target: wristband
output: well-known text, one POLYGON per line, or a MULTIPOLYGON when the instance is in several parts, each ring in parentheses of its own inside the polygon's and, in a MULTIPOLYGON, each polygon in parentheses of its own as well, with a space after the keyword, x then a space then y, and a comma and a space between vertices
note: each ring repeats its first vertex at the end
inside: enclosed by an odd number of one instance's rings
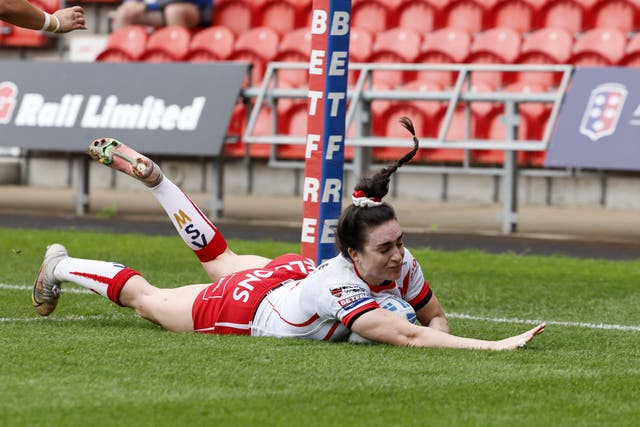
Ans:
POLYGON ((51 15, 48 13, 44 11, 43 10, 44 16, 44 24, 41 30, 42 31, 47 31, 48 27, 49 28, 51 20, 51 15))
POLYGON ((50 32, 54 33, 57 33, 60 28, 60 21, 55 14, 51 16, 55 19, 55 26, 53 30, 50 32))

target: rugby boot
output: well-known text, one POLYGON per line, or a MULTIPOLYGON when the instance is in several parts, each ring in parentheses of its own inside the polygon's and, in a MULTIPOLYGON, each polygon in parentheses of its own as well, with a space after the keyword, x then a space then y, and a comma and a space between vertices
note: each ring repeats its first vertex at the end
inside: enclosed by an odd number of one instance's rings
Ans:
POLYGON ((116 139, 110 138, 100 138, 93 141, 88 148, 88 152, 89 156, 101 163, 135 178, 144 184, 149 187, 155 187, 160 183, 164 176, 159 166, 149 159, 116 139))
POLYGON ((55 268, 62 259, 68 257, 67 251, 65 247, 59 244, 51 244, 46 250, 43 262, 33 285, 32 297, 33 305, 37 313, 42 316, 47 316, 54 311, 58 302, 61 291, 61 282, 55 278, 53 273, 55 268))

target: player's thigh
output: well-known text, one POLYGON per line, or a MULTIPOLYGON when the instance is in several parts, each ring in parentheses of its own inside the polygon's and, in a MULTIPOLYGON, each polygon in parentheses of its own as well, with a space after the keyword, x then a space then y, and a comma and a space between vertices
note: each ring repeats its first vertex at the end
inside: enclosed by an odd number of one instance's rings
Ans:
POLYGON ((272 260, 265 257, 254 255, 238 255, 228 249, 225 252, 213 260, 202 263, 203 267, 211 279, 215 281, 230 274, 243 270, 261 268, 268 264, 272 260))
POLYGON ((168 289, 159 289, 155 292, 144 296, 141 302, 139 314, 159 324, 167 330, 177 332, 190 332, 194 330, 192 314, 192 309, 196 296, 210 284, 197 284, 168 289))

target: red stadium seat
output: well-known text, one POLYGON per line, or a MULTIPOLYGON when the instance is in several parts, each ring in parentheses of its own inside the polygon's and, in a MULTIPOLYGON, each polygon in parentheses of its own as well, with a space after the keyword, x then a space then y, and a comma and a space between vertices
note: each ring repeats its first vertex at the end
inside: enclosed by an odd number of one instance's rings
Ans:
MULTIPOLYGON (((245 131, 248 119, 246 105, 240 101, 236 104, 227 132, 227 136, 233 136, 238 140, 233 143, 225 145, 225 155, 229 157, 242 157, 246 154, 247 146, 250 150, 249 155, 254 158, 268 158, 271 153, 271 144, 267 143, 253 144, 245 144, 241 138, 245 131)), ((264 106, 258 116, 258 118, 253 133, 254 136, 265 136, 273 134, 271 108, 264 106)), ((286 118, 284 112, 289 111, 295 105, 303 103, 306 105, 307 99, 301 101, 297 99, 282 98, 277 101, 278 121, 278 130, 280 131, 283 127, 282 123, 286 118)), ((283 88, 290 88, 293 87, 285 82, 279 82, 278 87, 283 88)))
MULTIPOLYGON (((491 116, 500 106, 501 104, 496 102, 480 101, 470 102, 471 111, 478 120, 475 124, 475 135, 482 135, 486 134, 487 128, 486 118, 491 116)), ((484 81, 477 81, 472 84, 471 87, 466 87, 462 90, 469 93, 483 93, 494 92, 496 91, 496 87, 484 81)))
MULTIPOLYGON (((475 164, 490 165, 502 165, 504 162, 504 150, 474 150, 471 155, 471 159, 475 164)), ((497 113, 491 117, 487 118, 488 132, 486 136, 487 139, 500 141, 505 140, 506 129, 503 121, 503 117, 502 113, 497 113)), ((526 134, 530 125, 526 120, 522 120, 518 129, 518 139, 526 139, 526 134)), ((518 153, 518 163, 522 164, 526 163, 525 156, 525 152, 518 153)))
POLYGON ((448 0, 403 0, 398 7, 397 16, 397 27, 412 29, 422 34, 433 31, 441 26, 442 16, 442 11, 448 0))
MULTIPOLYGON (((428 64, 433 63, 462 63, 469 54, 472 38, 466 31, 456 28, 449 27, 437 30, 426 34, 418 57, 415 62, 428 64)), ((428 80, 438 84, 445 88, 453 85, 457 76, 457 72, 439 71, 419 71, 417 77, 418 80, 428 80)))
MULTIPOLYGON (((559 28, 543 28, 527 35, 524 39, 521 47, 520 54, 515 62, 519 64, 567 64, 570 58, 574 41, 574 37, 568 30, 559 28)), ((545 72, 519 72, 515 77, 517 81, 534 83, 538 83, 547 86, 559 84, 561 77, 561 73, 545 72)))
POLYGON ((589 23, 591 19, 590 11, 592 5, 597 0, 549 0, 540 9, 538 28, 560 28, 568 30, 571 33, 576 33, 584 31, 589 27, 589 23))
MULTIPOLYGON (((374 42, 369 62, 380 63, 413 63, 419 55, 422 40, 421 35, 414 30, 399 28, 395 28, 383 32, 377 35, 374 42)), ((404 73, 400 71, 373 71, 373 83, 387 83, 393 87, 411 80, 410 76, 415 73, 404 73)))
MULTIPOLYGON (((550 104, 540 103, 523 103, 517 106, 521 118, 518 128, 517 140, 541 140, 543 136, 544 124, 549 117, 551 109, 550 104)), ((483 137, 494 140, 506 140, 506 128, 503 120, 504 108, 500 104, 500 108, 493 110, 484 120, 487 125, 483 137)), ((502 164, 504 160, 504 152, 496 150, 479 150, 473 152, 472 159, 478 163, 493 164, 502 164)), ((542 93, 546 91, 546 87, 538 84, 516 83, 505 87, 503 91, 514 93, 542 93)), ((520 152, 517 161, 521 164, 541 166, 544 159, 544 152, 520 152)))
POLYGON ((145 51, 147 42, 149 35, 145 27, 141 26, 127 26, 114 31, 108 37, 105 49, 97 56, 96 61, 101 62, 126 62, 139 61, 145 51))
MULTIPOLYGON (((383 126, 381 126, 383 116, 393 101, 386 99, 378 99, 376 100, 372 100, 370 104, 371 116, 371 127, 372 135, 376 135, 380 136, 384 135, 384 131, 383 126)), ((383 91, 388 91, 392 90, 392 87, 385 83, 378 83, 372 85, 372 90, 383 91)))
MULTIPOLYGON (((545 117, 549 115, 553 104, 533 102, 531 103, 522 103, 518 105, 518 112, 524 117, 526 121, 532 124, 540 123, 545 117)), ((548 87, 541 84, 524 82, 517 82, 504 87, 503 91, 510 93, 544 93, 548 91, 548 87)), ((544 128, 540 126, 532 126, 527 133, 528 137, 532 139, 540 139, 543 135, 544 128)))
MULTIPOLYGON (((308 63, 311 50, 311 33, 309 29, 305 28, 300 28, 284 35, 279 45, 278 52, 273 61, 290 62, 304 62, 308 63)), ((294 87, 306 86, 308 83, 308 68, 300 70, 292 70, 282 69, 278 71, 278 77, 279 81, 285 81, 289 83, 294 87)))
POLYGON ((379 33, 391 28, 395 25, 396 15, 399 5, 402 0, 353 0, 352 4, 351 21, 351 25, 365 29, 369 31, 373 34, 379 33))
MULTIPOLYGON (((483 32, 476 35, 471 46, 470 53, 464 62, 479 64, 513 64, 520 52, 521 39, 521 35, 513 29, 507 28, 495 28, 483 32)), ((474 72, 471 80, 475 83, 482 81, 494 87, 500 87, 503 83, 503 73, 497 72, 484 71, 482 72, 474 72)))
POLYGON ((492 8, 490 12, 491 27, 510 28, 522 34, 535 30, 537 23, 536 17, 541 7, 547 0, 499 0, 492 8))
POLYGON ((585 32, 575 41, 569 62, 577 66, 611 66, 617 64, 624 56, 627 43, 627 38, 621 31, 614 29, 602 29, 596 28, 585 32))
MULTIPOLYGON (((308 106, 307 101, 292 104, 288 109, 279 110, 279 115, 281 118, 279 121, 279 130, 281 134, 292 136, 306 136, 308 123, 308 106)), ((306 153, 306 146, 298 144, 279 144, 276 149, 278 159, 295 160, 304 160, 306 153)), ((346 147, 344 153, 344 160, 352 160, 354 151, 353 147, 346 147)))
MULTIPOLYGON (((308 108, 307 102, 290 105, 292 106, 288 109, 280 112, 281 120, 279 119, 280 133, 291 136, 307 136, 308 108)), ((305 156, 306 146, 295 144, 279 144, 276 149, 278 159, 297 160, 304 160, 305 156)))
POLYGON ((195 34, 191 40, 189 47, 189 51, 185 59, 191 62, 199 62, 220 61, 229 58, 233 51, 235 40, 235 35, 229 28, 222 26, 211 26, 195 34))
MULTIPOLYGON (((456 106, 450 125, 445 137, 445 141, 463 141, 469 138, 483 138, 487 132, 488 118, 494 114, 499 104, 483 101, 474 101, 469 103, 463 102, 459 102, 456 106), (471 115, 467 121, 467 114, 471 115), (466 110, 468 106, 469 114, 466 110)), ((434 159, 442 158, 442 156, 447 156, 445 161, 449 163, 461 163, 465 157, 465 150, 459 149, 450 149, 446 150, 440 150, 439 157, 430 156, 434 159)), ((491 92, 496 91, 494 87, 484 82, 480 82, 473 84, 470 88, 462 89, 469 92, 491 92)))
POLYGON ((462 29, 471 34, 481 31, 489 27, 491 19, 489 13, 496 0, 452 0, 447 3, 443 10, 443 27, 453 27, 462 29))
MULTIPOLYGON (((367 62, 371 55, 373 44, 373 36, 369 31, 358 27, 351 27, 350 32, 349 55, 349 63, 367 62)), ((350 68, 348 72, 348 82, 349 86, 354 86, 360 73, 350 68)))
MULTIPOLYGON (((463 141, 467 139, 467 132, 469 138, 475 138, 477 134, 475 127, 478 121, 477 117, 471 112, 470 124, 467 124, 466 112, 461 104, 455 110, 451 120, 450 125, 445 137, 445 141, 463 141), (466 129, 469 125, 469 130, 466 129)), ((461 164, 465 159, 465 149, 442 149, 433 154, 432 159, 426 159, 432 161, 449 163, 454 164, 461 164)), ((445 125, 442 119, 438 125, 439 127, 445 125)))
POLYGON ((259 85, 262 81, 268 62, 272 61, 278 53, 278 48, 280 40, 278 33, 274 30, 268 27, 258 27, 241 34, 237 39, 234 47, 234 51, 229 59, 235 61, 248 62, 253 64, 251 76, 253 85, 259 85))
POLYGON ((62 0, 31 0, 30 2, 41 9, 49 13, 53 13, 57 10, 64 6, 62 0))
POLYGON ((2 45, 4 41, 5 36, 10 33, 11 29, 11 25, 2 21, 0 21, 0 45, 2 45))
POLYGON ((619 61, 619 65, 626 66, 640 67, 640 32, 631 37, 627 44, 623 58, 619 61))
MULTIPOLYGON (((246 128, 247 122, 247 111, 246 106, 239 101, 234 108, 227 132, 227 136, 237 137, 237 141, 225 144, 224 151, 225 156, 231 158, 240 158, 245 156, 248 148, 249 157, 254 158, 269 158, 271 150, 271 144, 246 144, 241 138, 246 128)), ((273 134, 271 122, 272 118, 270 108, 263 108, 259 114, 253 134, 253 136, 264 136, 273 134)))
POLYGON ((156 30, 149 37, 145 51, 141 58, 142 61, 149 62, 170 62, 181 61, 185 59, 191 42, 192 34, 190 30, 182 26, 175 25, 160 28, 156 30))
POLYGON ((42 47, 48 45, 52 39, 45 33, 12 25, 6 25, 5 30, 6 34, 4 35, 2 44, 5 46, 18 47, 42 47))
POLYGON ((640 0, 598 0, 591 8, 592 19, 594 28, 614 28, 626 33, 636 31, 640 26, 640 0))
POLYGON ((255 18, 253 26, 266 26, 274 29, 282 36, 298 28, 310 28, 305 22, 301 22, 301 16, 305 13, 310 13, 311 2, 304 0, 266 0, 258 7, 254 16, 255 18))
POLYGON ((224 26, 230 29, 237 36, 251 29, 253 16, 255 12, 252 0, 216 0, 215 5, 215 9, 213 13, 213 25, 220 26, 224 26))
POLYGON ((224 153, 225 157, 234 158, 245 156, 246 146, 241 139, 246 125, 246 114, 247 114, 245 105, 241 102, 237 102, 232 112, 226 133, 226 137, 231 137, 235 139, 235 141, 230 143, 225 143, 224 148, 224 153))
MULTIPOLYGON (((442 101, 397 101, 390 102, 385 110, 381 112, 377 133, 387 137, 406 137, 407 133, 398 123, 399 119, 404 116, 411 117, 418 137, 434 138, 438 130, 435 125, 440 119, 444 111, 444 105, 442 101)), ((391 161, 399 158, 409 150, 405 148, 393 147, 377 147, 372 150, 373 158, 380 161, 391 161)), ((415 81, 398 88, 400 90, 414 92, 438 92, 442 90, 441 86, 428 81, 415 81)), ((416 156, 416 160, 430 158, 433 150, 427 149, 420 149, 416 156)))
POLYGON ((372 34, 366 29, 354 26, 350 28, 349 62, 366 62, 370 56, 372 51, 374 38, 372 34))

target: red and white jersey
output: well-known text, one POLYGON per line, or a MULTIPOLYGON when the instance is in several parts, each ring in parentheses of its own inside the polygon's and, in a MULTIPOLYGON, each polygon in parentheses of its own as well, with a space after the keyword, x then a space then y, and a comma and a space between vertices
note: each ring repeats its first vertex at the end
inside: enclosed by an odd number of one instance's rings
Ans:
POLYGON ((425 305, 431 297, 432 293, 419 265, 409 250, 405 249, 401 276, 398 280, 378 285, 369 285, 360 277, 351 260, 341 255, 336 256, 319 266, 305 278, 290 281, 273 290, 265 296, 255 313, 251 327, 251 335, 258 336, 292 337, 336 341, 346 340, 351 326, 355 320, 364 313, 379 307, 375 301, 377 297, 390 294, 400 297, 408 302, 417 310, 425 305))

